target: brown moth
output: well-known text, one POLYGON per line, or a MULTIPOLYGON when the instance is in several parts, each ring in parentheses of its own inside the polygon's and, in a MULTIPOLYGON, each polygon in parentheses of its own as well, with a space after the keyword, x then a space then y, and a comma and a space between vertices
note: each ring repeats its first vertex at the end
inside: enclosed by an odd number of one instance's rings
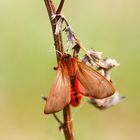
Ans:
POLYGON ((110 96, 114 94, 116 92, 115 91, 114 87, 110 81, 109 81, 103 76, 95 70, 90 67, 83 62, 80 62, 77 57, 72 57, 68 54, 63 54, 60 59, 58 65, 56 78, 51 89, 49 96, 48 96, 44 110, 44 114, 48 114, 57 112, 61 110, 68 104, 75 106, 79 105, 82 95, 98 99, 102 99, 110 96))

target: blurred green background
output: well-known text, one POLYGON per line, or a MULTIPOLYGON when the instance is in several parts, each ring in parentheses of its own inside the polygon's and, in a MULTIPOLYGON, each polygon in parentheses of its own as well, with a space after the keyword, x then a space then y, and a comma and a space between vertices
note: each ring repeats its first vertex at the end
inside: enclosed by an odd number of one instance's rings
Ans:
MULTIPOLYGON (((41 98, 42 95, 48 95, 50 88, 55 77, 55 72, 53 68, 56 64, 56 59, 55 52, 51 52, 48 50, 54 50, 52 35, 47 13, 43 0, 11 0, 0 0, 0 140, 62 140, 64 139, 63 134, 58 131, 58 124, 51 115, 47 116, 43 115, 44 103, 41 98)), ((119 92, 123 95, 127 97, 122 103, 105 111, 100 111, 88 104, 83 99, 81 106, 72 110, 75 140, 82 140, 94 139, 103 140, 140 140, 140 134, 140 73, 140 7, 139 9, 140 1, 136 0, 68 0, 65 4, 63 11, 77 35, 85 46, 88 48, 92 47, 97 50, 104 52, 104 56, 109 56, 116 59, 120 62, 121 66, 112 71, 112 78, 119 92)), ((59 113, 60 118, 62 118, 61 113, 59 113)), ((58 0, 54 1, 58 4, 58 0)))

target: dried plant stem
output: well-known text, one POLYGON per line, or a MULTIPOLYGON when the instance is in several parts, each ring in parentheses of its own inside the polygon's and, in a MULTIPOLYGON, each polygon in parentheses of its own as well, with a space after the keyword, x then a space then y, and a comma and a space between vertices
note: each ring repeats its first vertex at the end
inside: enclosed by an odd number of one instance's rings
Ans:
POLYGON ((60 121, 60 120, 54 112, 53 115, 56 120, 60 125, 61 128, 63 126, 63 122, 60 121))
POLYGON ((63 53, 63 49, 62 38, 61 33, 60 33, 56 35, 55 32, 55 27, 57 20, 58 19, 53 19, 52 21, 52 15, 55 14, 55 8, 52 0, 44 0, 48 13, 52 28, 52 29, 54 40, 55 45, 54 43, 55 47, 56 51, 57 49, 56 53, 57 57, 57 61, 58 61, 61 55, 61 54, 57 52, 59 52, 63 53))
POLYGON ((70 107, 68 104, 63 110, 64 124, 64 129, 65 139, 68 140, 74 140, 74 138, 72 128, 72 121, 71 116, 70 107))
MULTIPOLYGON (((48 13, 52 28, 53 35, 55 44, 55 48, 57 51, 56 50, 57 62, 58 62, 61 55, 59 52, 63 53, 63 46, 61 33, 57 34, 55 34, 55 27, 57 20, 58 19, 53 19, 52 21, 52 15, 56 13, 55 8, 55 7, 52 0, 44 0, 48 13)), ((71 116, 70 107, 68 104, 63 110, 64 122, 63 127, 62 127, 64 132, 65 138, 65 140, 74 140, 72 128, 71 116)), ((60 4, 58 8, 57 13, 60 13, 62 9, 64 2, 64 0, 61 0, 60 4)), ((57 117, 55 116, 54 116, 55 118, 57 117)), ((60 123, 61 125, 61 122, 60 123)))
POLYGON ((65 0, 61 0, 58 8, 56 12, 56 14, 60 14, 64 4, 65 0))

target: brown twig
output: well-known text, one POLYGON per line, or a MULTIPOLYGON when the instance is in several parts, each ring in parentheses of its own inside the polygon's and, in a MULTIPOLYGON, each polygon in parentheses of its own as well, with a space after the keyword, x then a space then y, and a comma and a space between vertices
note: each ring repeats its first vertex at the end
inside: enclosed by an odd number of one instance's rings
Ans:
POLYGON ((54 43, 55 47, 56 51, 57 49, 56 53, 57 57, 57 60, 58 62, 61 55, 60 53, 57 52, 62 52, 63 54, 63 49, 62 38, 61 33, 57 34, 55 34, 55 27, 57 20, 58 19, 53 19, 52 21, 52 15, 55 14, 55 8, 52 0, 44 0, 48 13, 52 28, 52 29, 54 40, 55 45, 54 43))
MULTIPOLYGON (((56 52, 57 60, 58 63, 61 56, 61 54, 57 52, 61 52, 63 55, 63 46, 61 33, 57 34, 55 34, 55 28, 57 20, 58 19, 53 19, 52 21, 52 15, 55 14, 56 14, 55 7, 52 0, 44 0, 48 13, 52 28, 53 35, 55 44, 55 49, 57 50, 56 52)), ((63 114, 64 120, 63 129, 65 137, 65 140, 74 140, 72 128, 71 115, 70 108, 68 104, 63 110, 63 114)), ((57 13, 60 13, 62 9, 64 2, 64 0, 61 0, 60 4, 58 8, 57 13)), ((56 117, 55 115, 54 117, 56 117)))
POLYGON ((56 120, 60 125, 61 128, 63 125, 63 124, 54 112, 53 115, 56 120))
POLYGON ((71 116, 70 107, 68 104, 63 110, 64 124, 64 132, 66 140, 74 140, 74 138, 72 128, 72 123, 71 116))
POLYGON ((64 3, 65 0, 61 0, 58 8, 56 12, 56 14, 60 14, 63 7, 64 3))

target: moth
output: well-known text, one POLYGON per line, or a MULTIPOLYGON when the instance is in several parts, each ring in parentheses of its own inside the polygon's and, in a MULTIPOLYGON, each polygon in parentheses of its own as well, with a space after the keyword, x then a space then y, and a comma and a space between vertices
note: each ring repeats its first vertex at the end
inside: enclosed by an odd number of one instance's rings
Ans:
POLYGON ((79 61, 77 57, 73 57, 72 58, 70 54, 63 54, 59 60, 57 70, 56 78, 53 84, 48 97, 46 103, 44 110, 44 113, 47 114, 54 113, 62 110, 66 105, 70 104, 73 106, 77 106, 79 105, 82 98, 82 96, 93 97, 91 98, 102 99, 108 97, 114 94, 115 93, 115 89, 111 82, 109 81, 103 76, 95 70, 83 62, 79 61))

